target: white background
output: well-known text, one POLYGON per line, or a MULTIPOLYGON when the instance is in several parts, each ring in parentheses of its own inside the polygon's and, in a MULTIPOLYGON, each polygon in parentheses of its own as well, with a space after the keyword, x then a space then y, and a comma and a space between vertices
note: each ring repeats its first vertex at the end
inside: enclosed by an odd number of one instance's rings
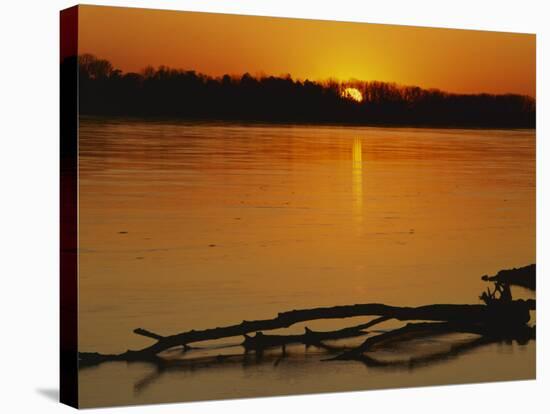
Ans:
MULTIPOLYGON (((0 52, 0 165, 1 171, 0 212, 0 253, 0 411, 7 413, 27 412, 32 413, 68 412, 72 409, 56 402, 58 390, 58 191, 58 114, 59 10, 75 4, 68 1, 47 0, 27 1, 8 0, 3 2, 0 11, 0 52)), ((289 411, 394 413, 399 411, 431 413, 459 413, 472 412, 527 413, 550 412, 549 345, 544 341, 548 337, 546 277, 550 270, 548 254, 550 244, 549 219, 544 213, 550 211, 548 188, 550 155, 548 139, 548 70, 550 13, 545 10, 545 1, 485 1, 363 0, 354 2, 343 0, 305 2, 296 0, 156 1, 111 1, 100 4, 310 18, 537 33, 537 138, 538 284, 537 381, 362 392, 308 396, 132 407, 115 409, 139 413, 257 413, 278 413, 289 411)), ((115 410, 103 409, 104 414, 115 410)))

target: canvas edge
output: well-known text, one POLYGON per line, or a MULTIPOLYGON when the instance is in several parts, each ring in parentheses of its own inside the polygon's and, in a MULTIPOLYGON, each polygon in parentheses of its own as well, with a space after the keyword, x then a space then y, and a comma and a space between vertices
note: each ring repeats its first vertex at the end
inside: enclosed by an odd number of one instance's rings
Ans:
POLYGON ((77 66, 78 44, 78 5, 60 11, 60 203, 60 351, 60 402, 75 408, 79 407, 78 392, 78 70, 77 66))

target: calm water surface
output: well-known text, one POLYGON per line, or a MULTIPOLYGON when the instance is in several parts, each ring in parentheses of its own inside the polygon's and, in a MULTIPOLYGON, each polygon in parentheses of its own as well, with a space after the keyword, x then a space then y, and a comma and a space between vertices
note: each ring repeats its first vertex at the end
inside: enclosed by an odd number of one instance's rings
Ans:
MULTIPOLYGON (((479 276, 535 262, 535 131, 516 131, 260 125, 160 122, 84 118, 80 124, 80 312, 79 347, 84 351, 116 353, 150 344, 150 340, 131 333, 138 326, 163 334, 232 324, 245 319, 271 318, 280 310, 372 302, 411 306, 435 303, 478 303, 478 295, 486 288, 479 276)), ((327 355, 313 348, 291 347, 285 359, 275 350, 262 361, 240 359, 193 369, 182 367, 162 372, 147 364, 110 363, 80 371, 80 390, 83 406, 206 399, 531 378, 535 376, 535 343, 491 344, 434 364, 398 369, 372 369, 355 362, 319 362, 327 355)), ((355 324, 355 320, 310 322, 311 329, 327 329, 355 324)), ((435 338, 431 346, 440 351, 472 338, 435 338)), ((220 348, 216 353, 242 354, 240 347, 220 348)), ((229 338, 222 345, 238 344, 242 338, 229 338)), ((398 357, 403 350, 393 348, 387 357, 398 357)), ((303 333, 303 324, 289 330, 303 333)), ((415 351, 427 344, 416 344, 415 351)))

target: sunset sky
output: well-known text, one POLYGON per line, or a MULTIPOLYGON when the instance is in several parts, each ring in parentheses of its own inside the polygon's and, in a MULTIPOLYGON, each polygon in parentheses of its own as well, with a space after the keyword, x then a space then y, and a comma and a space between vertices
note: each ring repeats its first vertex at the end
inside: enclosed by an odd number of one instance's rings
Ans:
POLYGON ((277 75, 290 73, 294 78, 320 80, 330 78, 386 81, 463 93, 519 93, 535 97, 536 35, 425 28, 401 26, 230 15, 91 6, 79 6, 79 54, 90 53, 113 62, 114 66, 125 71, 139 71, 148 65, 166 65, 174 68, 191 69, 214 76, 243 73, 277 75))

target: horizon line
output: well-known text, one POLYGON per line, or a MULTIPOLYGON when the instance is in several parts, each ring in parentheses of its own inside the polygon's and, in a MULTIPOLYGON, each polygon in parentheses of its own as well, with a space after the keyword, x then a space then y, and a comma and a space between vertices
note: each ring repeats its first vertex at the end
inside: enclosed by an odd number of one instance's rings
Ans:
POLYGON ((247 71, 240 73, 235 73, 211 74, 194 69, 180 67, 176 67, 163 64, 154 65, 150 63, 142 67, 139 71, 125 70, 118 67, 108 59, 100 57, 94 53, 87 52, 76 54, 77 59, 85 55, 93 57, 98 60, 104 60, 110 63, 113 71, 119 71, 123 74, 136 74, 141 76, 145 76, 143 72, 151 67, 156 72, 162 69, 184 72, 193 72, 198 75, 216 80, 220 80, 227 76, 234 80, 241 80, 246 74, 256 80, 260 80, 269 78, 288 79, 297 82, 308 82, 317 83, 324 87, 326 83, 336 81, 341 86, 349 86, 354 83, 360 83, 364 84, 371 83, 378 83, 396 86, 399 88, 419 88, 426 91, 430 91, 439 92, 450 95, 460 95, 462 96, 475 95, 504 96, 509 95, 527 97, 536 101, 536 96, 513 91, 498 93, 482 91, 458 92, 436 87, 422 86, 418 84, 407 84, 389 80, 348 78, 342 79, 336 77, 316 78, 310 78, 294 77, 291 73, 269 74, 261 70, 251 71, 247 71))

